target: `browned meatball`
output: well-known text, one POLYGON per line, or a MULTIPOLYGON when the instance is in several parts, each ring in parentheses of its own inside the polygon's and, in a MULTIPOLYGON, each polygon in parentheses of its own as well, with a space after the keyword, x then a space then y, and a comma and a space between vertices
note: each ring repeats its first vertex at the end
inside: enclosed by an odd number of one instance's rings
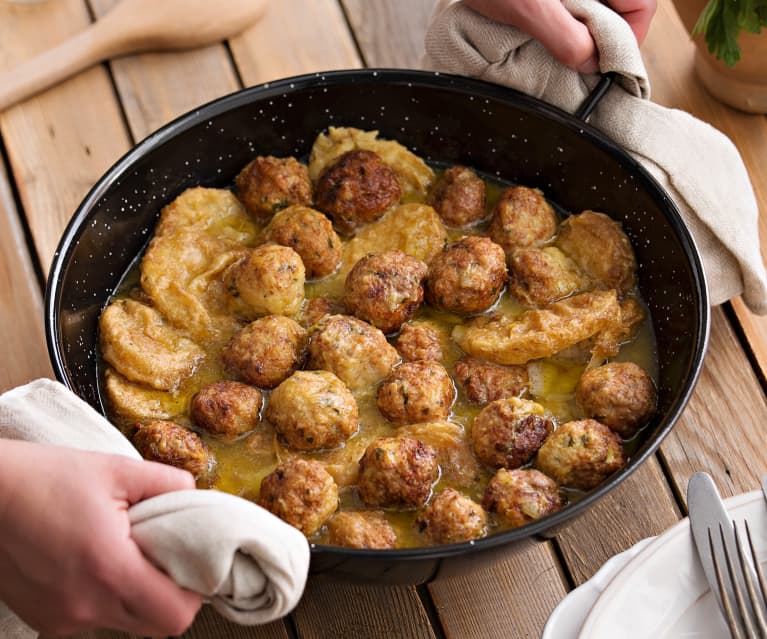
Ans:
POLYGON ((417 528, 432 542, 439 544, 457 543, 485 536, 487 532, 487 515, 482 507, 469 498, 452 488, 447 488, 433 498, 416 520, 417 528))
POLYGON ((557 483, 545 474, 534 469, 500 469, 489 482, 484 494, 482 504, 490 512, 496 513, 501 524, 510 527, 518 527, 532 522, 559 510, 562 506, 557 483))
POLYGON ((627 463, 619 436, 606 426, 593 419, 585 419, 565 423, 552 433, 539 450, 535 462, 535 466, 564 486, 587 490, 596 486, 610 475, 623 467, 627 463))
POLYGON ((443 353, 440 334, 437 328, 425 322, 412 322, 401 327, 395 346, 403 360, 409 362, 424 360, 442 361, 443 353))
POLYGON ((477 457, 482 463, 495 468, 516 468, 525 464, 532 458, 551 432, 554 426, 552 420, 545 415, 543 407, 534 402, 514 397, 495 401, 487 405, 474 420, 471 436, 477 457))
POLYGON ((269 156, 259 156, 244 167, 236 178, 237 195, 248 211, 257 221, 265 222, 276 212, 293 204, 309 205, 312 201, 312 190, 307 167, 292 157, 280 158, 269 156))
POLYGON ((360 471, 358 482, 359 495, 364 503, 372 506, 396 508, 417 508, 423 506, 429 498, 433 484, 438 480, 439 468, 435 451, 418 440, 405 437, 400 438, 383 438, 376 440, 369 445, 359 463, 360 471))
POLYGON ((315 202, 317 207, 333 219, 335 227, 343 234, 352 234, 357 228, 380 218, 385 212, 399 201, 402 190, 395 172, 375 152, 364 150, 352 150, 341 156, 321 174, 316 185, 315 202))
POLYGON ((261 484, 258 504, 309 536, 317 532, 339 506, 338 488, 332 477, 319 462, 297 458, 279 466, 271 473, 264 478, 261 484))
POLYGON ((445 171, 435 184, 429 198, 429 203, 438 213, 446 225, 453 227, 464 227, 477 223, 485 217, 486 190, 484 181, 472 170, 463 166, 452 166, 445 171))
POLYGON ((488 231, 489 236, 509 254, 515 249, 519 248, 540 246, 552 239, 557 230, 557 216, 552 206, 548 203, 540 190, 521 186, 516 186, 504 190, 494 208, 488 231))
POLYGON ((329 219, 317 210, 301 205, 292 205, 276 214, 264 231, 264 239, 293 249, 301 258, 304 265, 307 279, 318 279, 333 273, 341 264, 341 241, 335 232, 329 219))
POLYGON ((631 437, 654 413, 657 401, 657 393, 652 379, 641 367, 631 362, 614 362, 586 371, 582 376, 576 389, 576 401, 587 416, 593 418, 606 425, 625 438, 631 437))
POLYGON ((249 319, 269 314, 294 315, 298 313, 304 300, 305 269, 299 255, 291 248, 268 242, 251 250, 241 259, 230 266, 224 274, 224 282, 232 296, 238 301, 238 311, 249 319))
POLYGON ((329 315, 341 314, 345 310, 343 304, 329 298, 323 297, 318 297, 306 300, 301 312, 300 319, 302 325, 308 329, 312 327, 325 317, 329 315))
POLYGON ((374 254, 368 254, 357 262, 349 273, 345 281, 344 300, 347 311, 377 327, 387 334, 398 331, 402 324, 413 317, 423 301, 424 292, 422 283, 429 269, 425 263, 397 249, 374 254))
POLYGON ((308 368, 328 370, 334 373, 352 390, 360 390, 369 388, 388 375, 392 368, 399 360, 398 352, 388 343, 384 334, 378 329, 365 322, 354 317, 343 315, 332 315, 324 318, 315 326, 310 336, 308 368))
POLYGON ((502 366, 470 357, 464 357, 455 364, 453 370, 454 378, 458 386, 470 402, 477 404, 486 404, 501 399, 512 397, 518 397, 526 394, 529 386, 527 367, 523 365, 502 366))
POLYGON ((300 367, 305 359, 308 335, 305 329, 292 319, 281 315, 269 315, 248 324, 234 335, 222 353, 222 360, 227 368, 249 384, 268 389, 274 388, 300 367))
POLYGON ((449 416, 451 407, 455 399, 456 393, 451 379, 444 367, 438 362, 428 360, 408 363, 404 363, 393 370, 382 383, 377 392, 377 405, 382 414, 390 421, 398 425, 443 420, 449 416))
POLYGON ((343 511, 333 516, 328 523, 329 543, 333 545, 356 548, 379 549, 390 549, 395 547, 397 540, 396 533, 382 511, 343 511))
POLYGON ((340 379, 328 371, 298 371, 283 382, 272 392, 264 417, 272 424, 292 448, 299 450, 310 451, 335 448, 356 432, 359 426, 359 415, 356 401, 351 393, 340 379))
POLYGON ((494 304, 500 295, 507 280, 506 261, 503 249, 486 237, 468 236, 447 246, 442 252, 433 258, 429 266, 426 293, 427 299, 433 306, 448 311, 465 314, 478 313, 484 311, 494 304))
POLYGON ((583 281, 574 262, 555 247, 547 247, 543 249, 533 248, 516 249, 508 260, 509 274, 509 293, 525 306, 534 307, 543 307, 577 292, 583 285, 583 281))
POLYGON ((197 434, 172 421, 162 420, 153 420, 139 425, 132 438, 132 442, 144 459, 167 464, 189 471, 198 481, 210 479, 215 462, 212 455, 197 434))
POLYGON ((223 381, 207 385, 194 395, 190 404, 190 416, 196 426, 211 433, 229 438, 233 438, 253 430, 258 425, 260 412, 263 404, 263 396, 259 390, 251 386, 235 381, 223 381))

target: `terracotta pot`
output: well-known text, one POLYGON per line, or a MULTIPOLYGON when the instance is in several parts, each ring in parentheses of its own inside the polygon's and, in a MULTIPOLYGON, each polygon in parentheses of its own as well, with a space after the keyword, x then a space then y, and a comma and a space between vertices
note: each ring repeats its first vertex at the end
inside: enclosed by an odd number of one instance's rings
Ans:
MULTIPOLYGON (((767 29, 763 28, 760 34, 740 33, 738 41, 741 51, 741 58, 733 67, 729 67, 709 52, 701 34, 694 39, 696 45, 695 66, 696 72, 701 82, 714 97, 731 106, 752 113, 767 113, 767 29)), ((674 5, 688 33, 690 33, 708 0, 673 0, 674 5)))

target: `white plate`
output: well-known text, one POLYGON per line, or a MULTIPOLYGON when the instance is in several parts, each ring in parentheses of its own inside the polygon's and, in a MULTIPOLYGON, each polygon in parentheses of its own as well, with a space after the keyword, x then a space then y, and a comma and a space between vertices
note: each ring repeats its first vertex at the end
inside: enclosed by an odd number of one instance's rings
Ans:
MULTIPOLYGON (((729 636, 724 620, 719 611, 695 552, 688 519, 684 519, 652 542, 630 560, 609 583, 590 610, 577 636, 581 639, 689 639, 719 639, 729 636)), ((767 557, 767 506, 760 490, 726 499, 724 504, 734 521, 748 520, 760 565, 764 565, 767 557)))

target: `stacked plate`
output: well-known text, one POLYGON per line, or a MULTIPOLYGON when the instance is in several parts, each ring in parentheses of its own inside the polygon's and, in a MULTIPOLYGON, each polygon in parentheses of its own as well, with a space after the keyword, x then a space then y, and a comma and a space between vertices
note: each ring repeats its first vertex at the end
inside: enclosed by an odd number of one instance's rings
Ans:
MULTIPOLYGON (((553 612, 544 630, 542 639, 658 639, 688 637, 699 639, 718 639, 729 636, 725 622, 719 611, 696 554, 688 519, 684 519, 660 536, 642 541, 627 551, 611 559, 588 581, 568 595, 553 612)), ((761 491, 754 491, 725 500, 725 506, 734 521, 748 520, 760 564, 767 569, 767 505, 761 491)))

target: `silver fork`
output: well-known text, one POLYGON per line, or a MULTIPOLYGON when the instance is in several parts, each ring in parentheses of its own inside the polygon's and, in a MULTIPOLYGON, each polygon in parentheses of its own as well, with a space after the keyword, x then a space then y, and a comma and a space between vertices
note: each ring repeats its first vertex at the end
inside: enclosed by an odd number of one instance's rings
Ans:
POLYGON ((767 584, 756 555, 748 522, 744 521, 749 550, 751 558, 751 565, 744 549, 737 524, 733 520, 733 534, 735 539, 738 558, 737 565, 728 549, 722 524, 718 526, 718 534, 708 527, 708 540, 726 620, 733 639, 767 639, 767 622, 765 621, 764 608, 767 604, 767 584), (758 593, 752 574, 752 564, 755 571, 758 583, 758 593), (730 592, 734 595, 736 610, 731 599, 730 592), (714 543, 717 536, 720 543, 714 543), (726 575, 722 565, 726 565, 726 575))

